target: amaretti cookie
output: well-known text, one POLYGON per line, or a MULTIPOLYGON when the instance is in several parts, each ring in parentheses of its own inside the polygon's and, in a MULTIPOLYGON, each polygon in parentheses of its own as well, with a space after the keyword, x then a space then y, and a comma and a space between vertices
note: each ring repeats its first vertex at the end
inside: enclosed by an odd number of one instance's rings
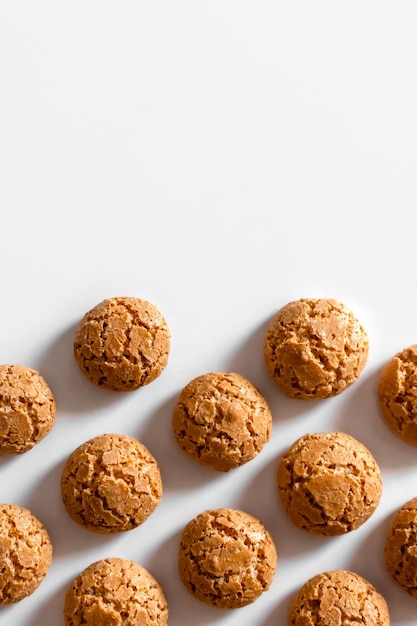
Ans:
POLYGON ((37 371, 26 366, 15 364, 0 365, 0 455, 8 455, 21 454, 29 450, 49 433, 54 424, 56 415, 56 403, 52 392, 45 380, 37 371))
POLYGON ((50 567, 52 558, 52 544, 48 532, 42 523, 26 508, 12 504, 0 504, 0 553, 1 557, 0 580, 0 605, 6 605, 18 602, 30 595, 36 590, 44 579, 50 567))
POLYGON ((383 368, 380 374, 378 388, 379 401, 382 413, 387 423, 395 433, 405 441, 413 445, 417 445, 417 345, 412 345, 394 356, 383 368))
POLYGON ((291 604, 287 622, 287 626, 352 626, 356 624, 366 626, 389 626, 390 620, 387 602, 371 583, 357 574, 346 570, 335 570, 321 573, 313 577, 304 584, 291 604))
POLYGON ((367 361, 369 345, 367 333, 351 310, 342 303, 334 299, 325 298, 317 299, 304 299, 304 298, 287 304, 274 315, 264 336, 264 356, 269 373, 284 393, 290 397, 303 399, 326 398, 339 394, 355 382, 361 373, 367 361))
POLYGON ((358 528, 369 518, 378 506, 382 493, 382 480, 380 470, 371 452, 361 443, 349 435, 341 432, 324 432, 312 434, 307 434, 296 441, 282 457, 278 467, 278 485, 280 498, 289 517, 296 526, 315 534, 324 535, 340 535, 358 528))
POLYGON ((119 434, 104 434, 93 438, 80 445, 68 458, 63 469, 61 480, 62 499, 68 513, 72 519, 89 530, 101 533, 116 533, 130 530, 142 524, 158 506, 162 495, 162 485, 160 471, 156 460, 144 445, 134 438, 119 434))
POLYGON ((107 558, 91 564, 76 577, 67 589, 64 607, 64 618, 66 626, 96 626, 100 625, 117 626, 165 626, 168 621, 168 605, 163 591, 160 585, 148 571, 134 561, 120 558, 107 558))
POLYGON ((400 586, 409 594, 417 599, 417 496, 405 503, 395 514, 392 520, 385 544, 385 562, 388 571, 400 586))
POLYGON ((226 472, 251 460, 260 452, 271 436, 272 418, 267 402, 254 385, 237 373, 225 373, 217 372, 202 375, 189 382, 181 392, 173 411, 172 422, 174 434, 179 445, 190 457, 202 464, 220 471, 226 472))
POLYGON ((131 297, 115 297, 103 301, 86 313, 76 328, 74 342, 74 357, 81 371, 91 382, 102 388, 117 391, 131 391, 148 384, 157 378, 167 365, 170 347, 170 333, 166 320, 156 306, 142 299, 131 297))
POLYGON ((270 587, 276 570, 277 557, 275 545, 270 534, 262 523, 257 519, 243 511, 222 508, 215 510, 208 510, 200 514, 187 524, 182 534, 179 553, 179 570, 181 579, 188 590, 194 597, 205 603, 216 607, 229 609, 242 607, 253 602, 270 587))

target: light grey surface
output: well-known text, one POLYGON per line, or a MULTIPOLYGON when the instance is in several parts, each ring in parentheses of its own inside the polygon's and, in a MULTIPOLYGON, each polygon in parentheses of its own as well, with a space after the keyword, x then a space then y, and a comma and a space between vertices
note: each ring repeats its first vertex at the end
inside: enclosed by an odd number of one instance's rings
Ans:
POLYGON ((170 626, 223 626, 284 624, 291 597, 307 578, 324 569, 349 568, 371 580, 389 601, 393 626, 414 626, 417 603, 398 588, 383 569, 383 543, 393 511, 417 492, 417 450, 401 442, 381 422, 375 392, 380 366, 395 353, 416 341, 415 232, 417 146, 417 48, 415 3, 354 2, 137 2, 25 0, 0 2, 0 128, 1 284, 0 363, 22 363, 40 370, 55 392, 58 410, 55 427, 45 440, 24 457, 0 459, 0 501, 27 505, 48 527, 56 550, 49 574, 35 594, 18 605, 0 610, 0 622, 6 626, 59 626, 66 585, 86 565, 104 556, 126 556, 147 566, 164 587, 170 607, 170 626), (287 521, 276 495, 275 476, 279 455, 304 432, 339 429, 354 435, 372 450, 383 472, 384 494, 376 513, 363 527, 341 538, 317 538, 297 530, 287 521), (354 310, 370 334, 370 356, 362 378, 339 397, 318 403, 289 400, 281 395, 263 367, 262 338, 271 315, 292 298, 337 297, 354 310), (139 437, 160 461, 165 493, 160 507, 143 526, 122 536, 104 537, 87 532, 68 519, 60 500, 59 479, 66 458, 77 444, 101 432, 122 432, 139 437), (273 586, 255 604, 226 613, 200 604, 181 587, 176 568, 179 535, 184 524, 199 511, 219 506, 240 507, 263 520, 276 540, 279 559, 273 586), (225 476, 195 465, 175 445, 169 420, 177 394, 193 376, 214 370, 238 371, 257 385, 270 403, 275 421, 271 441, 253 462, 225 476), (106 297, 129 294, 150 300, 164 312, 173 334, 169 365, 157 381, 132 394, 116 395, 94 388, 78 371, 72 357, 73 328, 84 312, 106 297))

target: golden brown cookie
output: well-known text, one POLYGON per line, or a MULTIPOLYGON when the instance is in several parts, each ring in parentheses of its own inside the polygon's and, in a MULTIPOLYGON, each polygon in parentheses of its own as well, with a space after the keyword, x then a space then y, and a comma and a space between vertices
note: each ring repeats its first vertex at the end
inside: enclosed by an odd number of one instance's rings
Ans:
POLYGON ((156 306, 142 299, 130 297, 116 297, 105 300, 86 313, 77 327, 74 342, 74 355, 79 368, 88 379, 97 386, 114 391, 131 391, 148 384, 156 379, 167 365, 170 346, 170 332, 166 321, 156 306))
POLYGON ((361 443, 349 435, 341 432, 324 432, 306 435, 297 440, 281 458, 278 469, 278 485, 280 498, 289 517, 296 526, 315 534, 324 535, 340 535, 358 528, 372 515, 379 503, 382 493, 382 480, 380 470, 370 451, 361 443))
POLYGON ((393 431, 405 441, 413 445, 417 445, 417 345, 412 345, 395 355, 383 368, 380 375, 378 387, 378 396, 382 413, 386 421, 393 431))
POLYGON ((417 551, 417 498, 413 498, 405 503, 395 514, 392 520, 391 524, 385 544, 385 562, 388 571, 401 587, 408 593, 415 598, 417 598, 417 561, 416 557, 417 551))
POLYGON ((335 570, 322 573, 313 577, 304 584, 290 606, 287 622, 287 626, 351 626, 358 624, 365 626, 389 626, 390 620, 387 602, 371 583, 355 573, 345 570, 335 570))
POLYGON ((0 553, 1 559, 0 578, 0 606, 18 602, 30 595, 38 588, 48 572, 52 558, 52 544, 47 531, 41 523, 28 509, 12 504, 0 504, 0 553))
POLYGON ((316 398, 327 398, 339 394, 356 381, 365 366, 368 355, 368 340, 366 332, 351 310, 337 300, 325 298, 321 299, 301 299, 289 303, 276 313, 270 323, 264 338, 264 354, 267 367, 272 377, 286 395, 293 398, 309 399, 316 398))
POLYGON ((142 524, 158 506, 162 495, 162 486, 159 468, 155 459, 144 445, 134 438, 119 434, 103 434, 87 441, 81 445, 69 456, 62 472, 61 483, 62 499, 68 513, 72 519, 89 530, 101 533, 116 533, 130 530, 142 524))
POLYGON ((85 569, 76 577, 67 590, 64 607, 64 618, 66 626, 164 626, 168 623, 168 606, 162 588, 152 575, 140 565, 130 560, 118 558, 108 558, 93 563, 85 569))
POLYGON ((270 587, 276 570, 277 555, 275 545, 268 531, 259 520, 244 512, 237 510, 222 508, 215 510, 209 510, 202 513, 189 522, 184 529, 181 540, 179 554, 179 570, 181 579, 190 593, 199 600, 216 607, 229 609, 241 607, 253 602, 270 587))
POLYGON ((179 446, 191 457, 200 463, 216 470, 226 472, 251 460, 260 452, 271 436, 272 416, 266 401, 254 385, 237 373, 216 373, 205 374, 194 379, 184 387, 174 408, 172 419, 173 430, 179 446))
POLYGON ((15 454, 20 454, 29 450, 49 433, 55 423, 56 406, 54 397, 44 378, 36 371, 28 367, 14 364, 0 366, 0 455, 15 454))

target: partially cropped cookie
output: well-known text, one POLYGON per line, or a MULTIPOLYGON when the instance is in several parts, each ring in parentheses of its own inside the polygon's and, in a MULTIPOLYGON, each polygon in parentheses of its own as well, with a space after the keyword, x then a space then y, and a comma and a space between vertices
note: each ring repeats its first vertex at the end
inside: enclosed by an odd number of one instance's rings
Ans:
POLYGON ((156 306, 142 299, 131 297, 116 297, 103 301, 86 313, 78 325, 75 335, 74 344, 75 359, 82 373, 93 383, 102 388, 117 391, 131 391, 148 384, 157 378, 167 365, 170 346, 170 333, 166 320, 156 306))
POLYGON ((351 626, 358 624, 365 626, 389 626, 390 620, 388 606, 385 599, 370 582, 355 573, 345 570, 335 570, 318 574, 310 579, 303 585, 290 607, 287 623, 287 626, 351 626))
POLYGON ((417 599, 417 561, 416 557, 417 551, 417 498, 413 498, 405 503, 395 514, 392 520, 391 524, 385 544, 385 562, 388 571, 401 587, 412 596, 417 599))
POLYGON ((56 414, 56 403, 51 390, 42 376, 36 371, 28 367, 16 364, 0 365, 0 455, 15 454, 21 454, 29 450, 43 439, 50 431, 54 425, 56 414))
POLYGON ((291 521, 298 527, 318 535, 340 535, 358 528, 372 515, 379 503, 382 493, 382 480, 380 470, 372 454, 363 444, 347 434, 339 432, 325 432, 306 435, 297 440, 281 458, 278 469, 278 485, 281 501, 291 521))
POLYGON ((369 345, 367 334, 357 318, 349 308, 335 299, 302 299, 288 303, 273 316, 264 338, 264 354, 267 367, 272 377, 284 393, 290 397, 303 399, 326 398, 339 394, 355 382, 361 373, 367 361, 369 345))
POLYGON ((184 529, 181 540, 179 555, 179 570, 181 579, 188 590, 194 597, 205 603, 216 607, 229 609, 242 607, 253 602, 270 587, 276 570, 277 557, 275 545, 268 531, 260 521, 247 513, 237 510, 224 508, 204 511, 188 523, 184 529))
POLYGON ((272 418, 267 402, 255 386, 239 374, 215 372, 202 375, 189 382, 181 392, 173 411, 172 422, 174 434, 179 445, 189 456, 200 463, 216 470, 225 472, 244 464, 254 458, 261 450, 271 436, 272 418))
POLYGON ((165 626, 168 621, 168 608, 166 598, 160 585, 148 571, 138 564, 130 560, 118 558, 107 558, 91 564, 76 577, 67 590, 64 607, 64 618, 66 626, 165 626))
POLYGON ((73 520, 89 530, 101 533, 116 533, 130 530, 142 524, 153 512, 159 504, 162 494, 162 485, 159 467, 155 459, 144 445, 134 438, 119 434, 104 434, 93 438, 80 445, 67 459, 61 476, 61 490, 63 502, 68 513, 73 520))
POLYGON ((36 590, 44 579, 49 569, 52 558, 52 544, 48 533, 43 525, 28 509, 12 504, 0 504, 0 547, 1 557, 0 580, 0 606, 18 602, 30 595, 36 590))
POLYGON ((395 355, 383 368, 380 375, 378 387, 378 396, 382 413, 386 421, 393 431, 405 441, 413 445, 417 446, 417 345, 412 345, 395 355))

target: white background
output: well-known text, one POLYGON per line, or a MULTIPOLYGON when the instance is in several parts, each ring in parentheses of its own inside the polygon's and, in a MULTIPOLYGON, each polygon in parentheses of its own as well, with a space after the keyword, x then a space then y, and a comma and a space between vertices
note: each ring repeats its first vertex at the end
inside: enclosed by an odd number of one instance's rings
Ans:
POLYGON ((350 568, 374 583, 388 600, 393 626, 416 625, 417 603, 391 581, 383 565, 383 545, 393 512, 417 492, 417 451, 390 432, 379 415, 375 391, 380 368, 392 355, 417 341, 416 241, 417 99, 417 7, 415 2, 217 1, 1 0, 0 5, 0 129, 1 285, 0 362, 25 364, 42 372, 55 394, 58 409, 55 428, 36 448, 20 457, 3 457, 0 462, 0 501, 25 505, 48 527, 54 546, 54 560, 46 579, 30 598, 0 610, 1 626, 60 626, 65 588, 81 570, 95 560, 109 556, 131 557, 149 569, 163 586, 170 608, 170 626, 221 626, 285 624, 290 599, 307 578, 325 569, 350 568), (299 435, 322 430, 345 430, 372 450, 383 473, 384 493, 378 510, 362 528, 339 538, 317 538, 290 525, 277 498, 275 475, 279 456, 299 435), (263 336, 271 315, 289 301, 302 297, 335 297, 353 309, 369 333, 371 355, 360 379, 341 395, 318 403, 284 398, 267 374, 262 355, 263 336), (90 533, 70 520, 61 503, 59 481, 64 461, 77 445, 102 432, 122 432, 140 438, 160 462, 165 494, 159 507, 144 525, 124 535, 107 537, 90 533), (262 519, 275 539, 280 560, 272 588, 250 607, 227 612, 198 603, 182 586, 177 573, 178 542, 183 525, 202 510, 222 506, 238 507, 262 519), (260 388, 274 413, 273 438, 254 461, 225 475, 200 467, 179 450, 171 432, 171 411, 181 389, 195 375, 218 370, 240 372, 260 388), (93 387, 78 371, 72 356, 73 328, 85 312, 105 298, 120 295, 138 296, 156 304, 168 321, 173 336, 169 364, 159 379, 142 389, 122 396, 93 387))

